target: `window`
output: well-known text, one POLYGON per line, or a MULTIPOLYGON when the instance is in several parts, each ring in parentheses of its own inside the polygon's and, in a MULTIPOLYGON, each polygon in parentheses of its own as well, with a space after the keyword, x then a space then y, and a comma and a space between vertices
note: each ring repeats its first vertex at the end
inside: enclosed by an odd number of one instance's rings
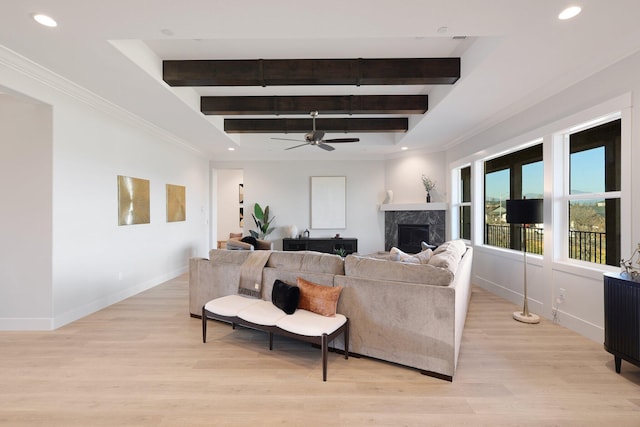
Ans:
MULTIPOLYGON (((494 246, 521 250, 522 225, 506 224, 506 199, 542 198, 544 181, 543 176, 542 143, 540 143, 528 148, 486 161, 485 166, 485 229, 484 244, 494 246)), ((526 227, 527 239, 527 252, 542 254, 543 246, 543 224, 531 224, 526 227)))
POLYGON ((617 266, 621 258, 620 243, 620 211, 621 169, 621 120, 617 119, 603 124, 573 133, 565 135, 565 141, 568 141, 569 163, 569 176, 567 204, 568 216, 568 258, 601 264, 617 266))
POLYGON ((471 167, 467 166, 460 170, 460 201, 459 214, 460 222, 459 226, 460 234, 460 238, 470 240, 471 238, 471 167))
POLYGON ((454 169, 451 176, 452 182, 457 184, 452 184, 452 203, 451 212, 452 236, 462 239, 471 241, 471 167, 467 165, 454 169))

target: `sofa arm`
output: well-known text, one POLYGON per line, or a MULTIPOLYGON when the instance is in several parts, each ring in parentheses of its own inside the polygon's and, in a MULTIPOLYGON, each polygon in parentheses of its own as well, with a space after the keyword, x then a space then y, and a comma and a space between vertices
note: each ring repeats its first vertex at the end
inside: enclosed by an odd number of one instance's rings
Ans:
POLYGON ((191 314, 199 317, 202 311, 202 307, 206 302, 216 298, 237 293, 240 274, 240 265, 236 264, 218 264, 202 258, 194 258, 190 260, 189 285, 189 310, 191 314))

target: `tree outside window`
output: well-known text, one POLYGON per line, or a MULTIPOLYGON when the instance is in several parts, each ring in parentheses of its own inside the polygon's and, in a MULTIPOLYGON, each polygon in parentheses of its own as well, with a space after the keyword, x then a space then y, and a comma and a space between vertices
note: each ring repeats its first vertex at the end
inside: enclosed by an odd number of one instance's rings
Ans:
MULTIPOLYGON (((537 144, 528 148, 489 160, 485 162, 485 244, 499 247, 522 250, 521 225, 506 223, 506 199, 543 198, 543 173, 542 144, 537 144)), ((527 239, 527 252, 542 254, 543 250, 543 224, 531 224, 526 227, 527 239)))

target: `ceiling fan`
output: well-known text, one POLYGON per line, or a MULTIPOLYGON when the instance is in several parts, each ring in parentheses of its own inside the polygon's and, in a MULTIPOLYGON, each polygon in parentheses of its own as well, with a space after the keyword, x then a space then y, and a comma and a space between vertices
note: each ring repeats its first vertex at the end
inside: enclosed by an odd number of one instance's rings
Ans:
MULTIPOLYGON (((310 114, 313 120, 313 128, 312 132, 305 134, 305 143, 287 148, 286 150, 292 149, 308 145, 316 146, 327 151, 332 151, 336 149, 326 143, 347 143, 358 142, 360 138, 345 138, 323 139, 325 132, 316 130, 316 118, 318 115, 318 111, 311 111, 310 114)), ((299 140, 284 138, 273 138, 271 139, 282 140, 297 141, 299 140)))

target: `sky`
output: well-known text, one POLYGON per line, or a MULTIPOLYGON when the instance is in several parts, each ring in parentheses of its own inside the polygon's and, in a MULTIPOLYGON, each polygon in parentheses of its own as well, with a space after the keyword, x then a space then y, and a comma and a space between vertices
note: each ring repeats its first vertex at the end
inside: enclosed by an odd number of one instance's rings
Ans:
MULTIPOLYGON (((570 177, 571 189, 572 194, 601 192, 605 191, 604 185, 605 181, 604 174, 605 168, 604 147, 598 147, 593 149, 582 151, 571 155, 570 177)), ((523 194, 528 198, 542 197, 544 184, 543 167, 543 161, 523 165, 523 194)), ((509 170, 502 170, 486 175, 486 189, 487 199, 502 200, 509 199, 509 170)))

